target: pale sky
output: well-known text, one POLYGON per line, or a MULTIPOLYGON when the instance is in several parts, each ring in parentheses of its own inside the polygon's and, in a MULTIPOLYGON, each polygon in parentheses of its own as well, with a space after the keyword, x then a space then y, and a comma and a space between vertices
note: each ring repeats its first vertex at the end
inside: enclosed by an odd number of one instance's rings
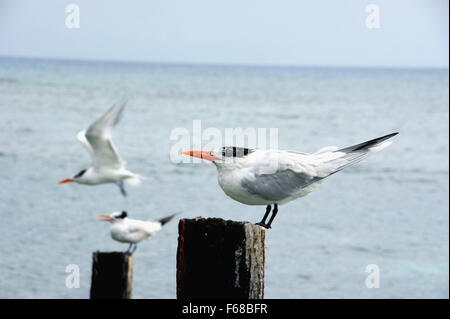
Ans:
POLYGON ((449 41, 448 0, 345 0, 316 0, 312 1, 290 0, 134 0, 124 1, 88 0, 60 1, 55 0, 0 0, 0 56, 53 57, 57 58, 159 62, 283 65, 358 66, 391 67, 448 67, 449 41), (65 28, 66 4, 76 3, 80 9, 80 29, 65 28), (380 29, 370 29, 366 27, 366 4, 377 4, 380 11, 380 29))

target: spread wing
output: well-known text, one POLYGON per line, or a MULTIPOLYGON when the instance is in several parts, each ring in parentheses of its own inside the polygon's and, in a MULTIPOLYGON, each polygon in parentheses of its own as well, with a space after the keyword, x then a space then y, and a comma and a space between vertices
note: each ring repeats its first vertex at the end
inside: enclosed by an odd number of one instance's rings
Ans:
POLYGON ((86 148, 92 159, 94 167, 101 168, 114 168, 118 169, 124 165, 124 161, 120 157, 111 139, 113 127, 118 123, 125 107, 125 103, 113 105, 110 109, 92 124, 91 124, 87 130, 78 133, 78 138, 85 148, 86 148))
POLYGON ((91 158, 92 159, 93 159, 94 153, 94 151, 86 138, 86 134, 85 136, 86 130, 82 130, 84 131, 80 131, 77 135, 77 138, 81 143, 88 153, 91 158))

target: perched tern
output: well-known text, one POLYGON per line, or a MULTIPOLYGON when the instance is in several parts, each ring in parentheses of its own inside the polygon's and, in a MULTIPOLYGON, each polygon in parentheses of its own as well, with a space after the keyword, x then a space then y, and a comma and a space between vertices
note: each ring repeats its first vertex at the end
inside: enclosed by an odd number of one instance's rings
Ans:
POLYGON ((398 134, 393 133, 369 141, 345 148, 329 147, 323 148, 316 153, 311 154, 294 151, 272 150, 260 150, 237 147, 224 147, 210 151, 191 150, 180 153, 187 155, 211 161, 215 164, 218 172, 218 182, 224 193, 236 201, 249 205, 266 205, 266 211, 259 225, 269 229, 278 211, 278 206, 298 198, 305 196, 312 191, 327 177, 362 160, 371 154, 381 150, 393 143, 386 140, 398 134), (274 206, 270 220, 266 223, 267 219, 272 208, 274 206))
POLYGON ((137 184, 140 180, 139 176, 129 171, 125 167, 125 163, 121 158, 111 140, 112 132, 113 127, 118 123, 124 109, 125 103, 113 105, 106 113, 89 126, 89 128, 78 133, 77 138, 87 150, 92 160, 92 166, 79 172, 72 178, 63 179, 57 183, 61 184, 71 182, 88 185, 95 185, 107 183, 114 183, 118 185, 123 196, 127 195, 124 185, 124 180, 132 184, 137 184))
POLYGON ((128 218, 127 212, 124 211, 120 212, 115 212, 109 215, 107 214, 102 214, 97 217, 100 217, 99 221, 107 221, 111 223, 110 232, 113 239, 119 242, 126 243, 130 243, 127 252, 132 253, 136 250, 138 243, 154 235, 161 230, 162 226, 169 222, 176 214, 171 215, 156 221, 142 221, 128 218))

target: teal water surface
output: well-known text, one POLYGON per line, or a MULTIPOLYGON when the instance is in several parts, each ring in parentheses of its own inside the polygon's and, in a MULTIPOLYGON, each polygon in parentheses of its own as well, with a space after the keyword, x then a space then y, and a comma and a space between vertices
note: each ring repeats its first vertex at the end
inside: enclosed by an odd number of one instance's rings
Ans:
MULTIPOLYGON (((264 207, 242 205, 226 197, 218 186, 215 168, 210 164, 196 165, 170 162, 169 152, 176 141, 169 139, 174 128, 184 128, 192 132, 193 120, 201 120, 202 128, 278 128, 279 148, 313 152, 326 145, 348 146, 395 131, 400 131, 392 146, 357 165, 330 177, 316 192, 281 207, 272 229, 266 232, 266 298, 449 298, 449 289, 448 124, 449 117, 448 70, 403 70, 139 64, 12 59, 1 58, 0 64, 0 202, 2 243, 0 247, 0 298, 88 298, 91 269, 91 253, 95 250, 124 250, 127 246, 110 240, 108 225, 96 221, 96 215, 126 209, 130 216, 139 219, 157 219, 176 211, 183 211, 181 217, 219 217, 236 220, 260 221, 264 207), (117 100, 125 97, 129 100, 126 112, 114 135, 116 145, 127 161, 129 169, 148 177, 139 188, 129 188, 129 196, 123 199, 114 184, 91 187, 70 184, 57 186, 56 181, 71 176, 89 164, 89 157, 75 139, 76 134, 117 100), (68 264, 77 264, 81 272, 80 288, 68 289, 65 284, 68 264), (380 289, 368 289, 365 284, 368 264, 377 264, 380 270, 380 289)), ((177 222, 172 222, 155 237, 140 244, 136 253, 134 298, 175 298, 177 222)))

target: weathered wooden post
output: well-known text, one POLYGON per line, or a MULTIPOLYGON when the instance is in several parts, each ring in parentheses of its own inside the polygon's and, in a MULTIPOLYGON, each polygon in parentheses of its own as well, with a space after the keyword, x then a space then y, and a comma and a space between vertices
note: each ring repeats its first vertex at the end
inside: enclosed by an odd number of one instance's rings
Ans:
POLYGON ((103 252, 97 251, 93 253, 92 277, 91 281, 90 298, 93 299, 131 299, 132 295, 132 283, 134 258, 132 254, 119 252, 103 252))
POLYGON ((239 222, 214 218, 204 218, 198 217, 194 219, 181 219, 179 223, 179 231, 177 255, 177 298, 182 299, 214 298, 253 299, 261 299, 264 295, 265 230, 265 228, 246 222, 239 222))

